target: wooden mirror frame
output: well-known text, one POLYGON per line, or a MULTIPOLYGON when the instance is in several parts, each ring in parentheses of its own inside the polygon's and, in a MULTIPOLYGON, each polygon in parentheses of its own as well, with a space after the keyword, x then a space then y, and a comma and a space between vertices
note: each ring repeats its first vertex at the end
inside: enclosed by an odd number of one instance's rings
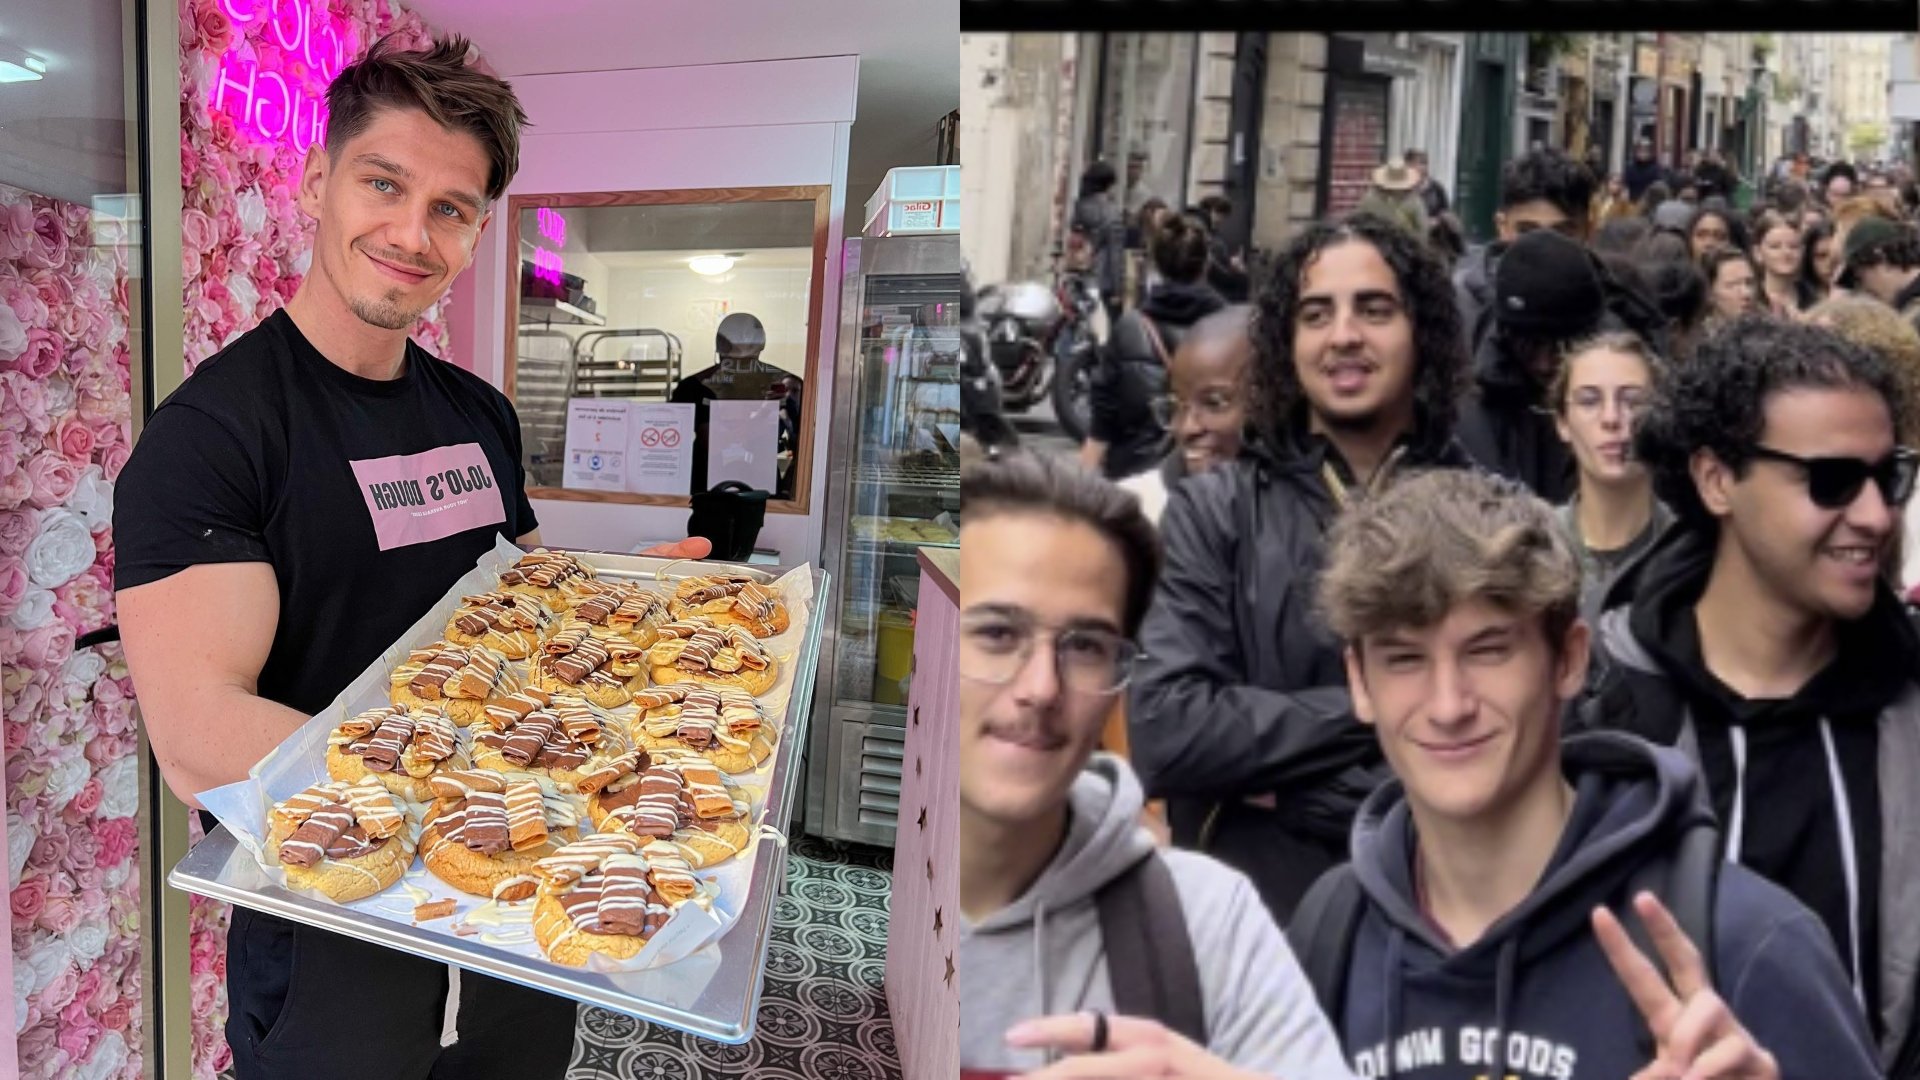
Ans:
MULTIPOLYGON (((814 211, 804 386, 806 396, 795 447, 793 499, 772 499, 766 504, 769 513, 802 514, 809 513, 815 422, 821 328, 826 284, 831 187, 826 185, 754 187, 510 195, 507 204, 508 291, 504 332, 505 351, 504 392, 511 402, 515 395, 521 285, 519 262, 522 211, 546 207, 557 208, 736 203, 771 201, 813 201, 814 211)), ((528 498, 690 508, 690 496, 576 490, 559 487, 528 486, 528 498)))

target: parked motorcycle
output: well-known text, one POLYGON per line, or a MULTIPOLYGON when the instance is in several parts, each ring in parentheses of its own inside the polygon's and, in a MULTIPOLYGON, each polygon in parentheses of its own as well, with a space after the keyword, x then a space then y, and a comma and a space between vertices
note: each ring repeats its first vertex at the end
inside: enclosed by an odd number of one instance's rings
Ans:
POLYGON ((1064 272, 1053 287, 1037 282, 1020 282, 982 288, 977 299, 977 313, 985 335, 988 353, 999 376, 1004 409, 1022 413, 1050 395, 1058 421, 1070 439, 1080 441, 1087 431, 1090 375, 1098 346, 1106 340, 1108 318, 1098 292, 1087 274, 1064 272))

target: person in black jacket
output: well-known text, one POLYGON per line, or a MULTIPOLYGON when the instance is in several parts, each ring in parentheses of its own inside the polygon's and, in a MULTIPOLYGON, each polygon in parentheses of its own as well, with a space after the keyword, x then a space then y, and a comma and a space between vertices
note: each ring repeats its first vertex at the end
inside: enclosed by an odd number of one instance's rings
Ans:
POLYGON ((1592 726, 1621 729, 1681 748, 1700 764, 1718 818, 1726 825, 1726 857, 1786 887, 1818 915, 1836 944, 1892 1077, 1920 1077, 1920 921, 1912 916, 1920 888, 1920 855, 1909 825, 1920 813, 1920 639, 1883 573, 1915 480, 1916 457, 1900 447, 1901 381, 1879 356, 1820 327, 1752 315, 1707 338, 1693 358, 1674 367, 1636 428, 1635 450, 1678 520, 1631 577, 1614 584, 1595 635, 1606 662, 1581 715, 1592 726))
POLYGON ((1079 195, 1074 205, 1070 224, 1077 243, 1085 246, 1089 270, 1111 318, 1118 318, 1124 296, 1126 248, 1126 226, 1124 214, 1113 193, 1118 177, 1112 165, 1104 161, 1095 161, 1087 167, 1081 179, 1079 195))
POLYGON ((1557 149, 1539 149, 1508 162, 1502 170, 1499 209, 1496 214, 1497 241, 1472 248, 1453 270, 1454 287, 1470 352, 1479 346, 1492 329, 1493 285, 1500 257, 1518 237, 1537 230, 1553 230, 1584 244, 1591 239, 1594 179, 1585 166, 1557 149))
POLYGON ((1091 424, 1080 458, 1089 468, 1100 468, 1110 480, 1129 476, 1158 461, 1166 454, 1167 432, 1158 418, 1157 404, 1167 393, 1167 366, 1189 326, 1225 305, 1207 281, 1209 231, 1196 219, 1187 215, 1166 215, 1149 240, 1149 252, 1160 277, 1140 307, 1120 317, 1102 351, 1090 392, 1091 424))
POLYGON ((1255 313, 1256 438, 1235 462, 1184 480, 1172 490, 1161 524, 1168 559, 1140 639, 1145 651, 1129 702, 1130 753, 1150 797, 1166 797, 1176 843, 1202 848, 1249 874, 1275 917, 1285 920, 1310 882, 1342 857, 1354 811, 1382 775, 1378 745, 1353 718, 1339 647, 1310 612, 1325 531, 1341 504, 1414 468, 1469 465, 1451 435, 1457 391, 1466 360, 1449 281, 1429 250, 1394 224, 1360 214, 1340 224, 1319 223, 1295 238, 1262 285, 1255 313))

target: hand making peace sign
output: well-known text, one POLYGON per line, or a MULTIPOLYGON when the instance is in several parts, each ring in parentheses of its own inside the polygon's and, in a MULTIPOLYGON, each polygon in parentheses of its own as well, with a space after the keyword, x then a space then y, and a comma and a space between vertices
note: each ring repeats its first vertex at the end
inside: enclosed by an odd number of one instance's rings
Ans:
POLYGON ((1604 907, 1596 907, 1592 915, 1593 930, 1615 973, 1647 1023, 1656 1043, 1655 1059, 1636 1074, 1632 1080, 1777 1080, 1779 1073, 1774 1057, 1749 1035, 1711 985, 1702 956, 1661 902, 1648 891, 1635 895, 1634 905, 1670 975, 1671 981, 1633 944, 1619 920, 1604 907))

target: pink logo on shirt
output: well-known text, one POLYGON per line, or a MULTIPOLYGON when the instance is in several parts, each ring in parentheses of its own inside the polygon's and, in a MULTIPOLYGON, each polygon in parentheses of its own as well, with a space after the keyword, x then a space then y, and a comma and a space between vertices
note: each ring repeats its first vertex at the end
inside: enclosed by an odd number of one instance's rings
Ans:
POLYGON ((469 442, 412 454, 350 462, 373 521, 380 551, 434 541, 468 530, 506 521, 504 502, 480 444, 469 442))

